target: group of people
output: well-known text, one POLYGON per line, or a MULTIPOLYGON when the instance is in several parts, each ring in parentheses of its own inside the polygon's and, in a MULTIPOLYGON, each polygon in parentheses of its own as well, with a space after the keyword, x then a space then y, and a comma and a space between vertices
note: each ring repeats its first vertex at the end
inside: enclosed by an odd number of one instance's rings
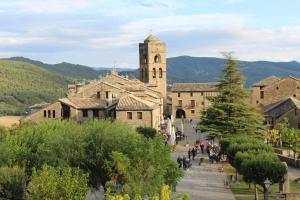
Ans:
POLYGON ((194 160, 198 152, 204 154, 206 150, 206 152, 209 158, 212 162, 214 161, 219 162, 221 157, 220 156, 220 152, 221 148, 219 144, 213 144, 209 143, 205 144, 205 142, 202 138, 193 148, 189 148, 187 155, 188 155, 188 159, 185 155, 183 156, 178 155, 177 161, 179 168, 187 169, 191 167, 192 165, 191 160, 194 160))
POLYGON ((179 155, 177 159, 177 162, 179 166, 179 168, 183 168, 185 170, 191 167, 192 165, 191 160, 186 158, 185 154, 182 158, 180 155, 179 155))

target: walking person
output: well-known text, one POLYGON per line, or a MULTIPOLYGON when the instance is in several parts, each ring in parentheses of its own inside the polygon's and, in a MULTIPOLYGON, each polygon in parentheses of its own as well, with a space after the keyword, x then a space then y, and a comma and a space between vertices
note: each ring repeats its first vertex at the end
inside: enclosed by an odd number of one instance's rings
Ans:
POLYGON ((186 170, 187 168, 187 160, 185 154, 183 157, 183 161, 182 159, 183 163, 183 169, 186 170))
POLYGON ((200 143, 201 153, 204 154, 204 149, 205 145, 203 140, 201 140, 200 143))
POLYGON ((193 159, 193 161, 196 155, 196 151, 194 147, 193 147, 192 151, 192 155, 193 159))
POLYGON ((210 154, 211 144, 209 142, 206 147, 206 151, 209 156, 210 154))
POLYGON ((188 153, 188 158, 190 161, 192 153, 191 148, 189 148, 188 153))
POLYGON ((182 168, 183 162, 183 160, 181 156, 179 155, 177 159, 177 162, 179 166, 179 168, 182 168))

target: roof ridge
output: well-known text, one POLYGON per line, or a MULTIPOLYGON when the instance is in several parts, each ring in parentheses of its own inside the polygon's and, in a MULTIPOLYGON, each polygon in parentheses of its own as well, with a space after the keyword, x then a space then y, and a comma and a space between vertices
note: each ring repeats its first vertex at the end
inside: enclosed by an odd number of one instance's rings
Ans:
POLYGON ((268 112, 273 109, 276 108, 289 100, 290 100, 294 103, 295 103, 294 98, 291 96, 288 97, 284 99, 279 101, 273 105, 269 108, 268 108, 264 111, 265 112, 263 113, 268 112))

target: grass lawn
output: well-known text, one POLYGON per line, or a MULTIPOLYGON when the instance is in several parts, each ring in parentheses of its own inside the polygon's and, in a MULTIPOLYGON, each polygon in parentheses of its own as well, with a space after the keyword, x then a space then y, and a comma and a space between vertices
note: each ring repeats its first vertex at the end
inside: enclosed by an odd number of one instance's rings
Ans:
MULTIPOLYGON (((242 176, 238 174, 238 180, 237 182, 230 185, 230 189, 231 189, 235 196, 236 200, 253 200, 255 191, 254 189, 254 185, 252 183, 250 186, 242 180, 242 176)), ((293 192, 300 193, 300 180, 290 181, 290 192, 293 192)), ((269 200, 274 200, 278 199, 274 197, 273 198, 271 194, 278 193, 279 189, 279 185, 277 184, 272 184, 269 190, 270 194, 269 200)), ((229 164, 224 164, 224 172, 228 174, 235 174, 235 169, 229 164)), ((263 188, 260 186, 258 186, 259 199, 263 199, 263 188)))

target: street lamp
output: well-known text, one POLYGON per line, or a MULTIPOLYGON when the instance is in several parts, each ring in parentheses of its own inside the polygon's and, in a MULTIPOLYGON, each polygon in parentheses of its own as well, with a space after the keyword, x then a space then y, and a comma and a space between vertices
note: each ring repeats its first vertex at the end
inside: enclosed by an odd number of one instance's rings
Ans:
POLYGON ((265 187, 264 196, 264 200, 268 200, 268 190, 270 186, 272 183, 267 177, 266 180, 264 182, 265 187))

